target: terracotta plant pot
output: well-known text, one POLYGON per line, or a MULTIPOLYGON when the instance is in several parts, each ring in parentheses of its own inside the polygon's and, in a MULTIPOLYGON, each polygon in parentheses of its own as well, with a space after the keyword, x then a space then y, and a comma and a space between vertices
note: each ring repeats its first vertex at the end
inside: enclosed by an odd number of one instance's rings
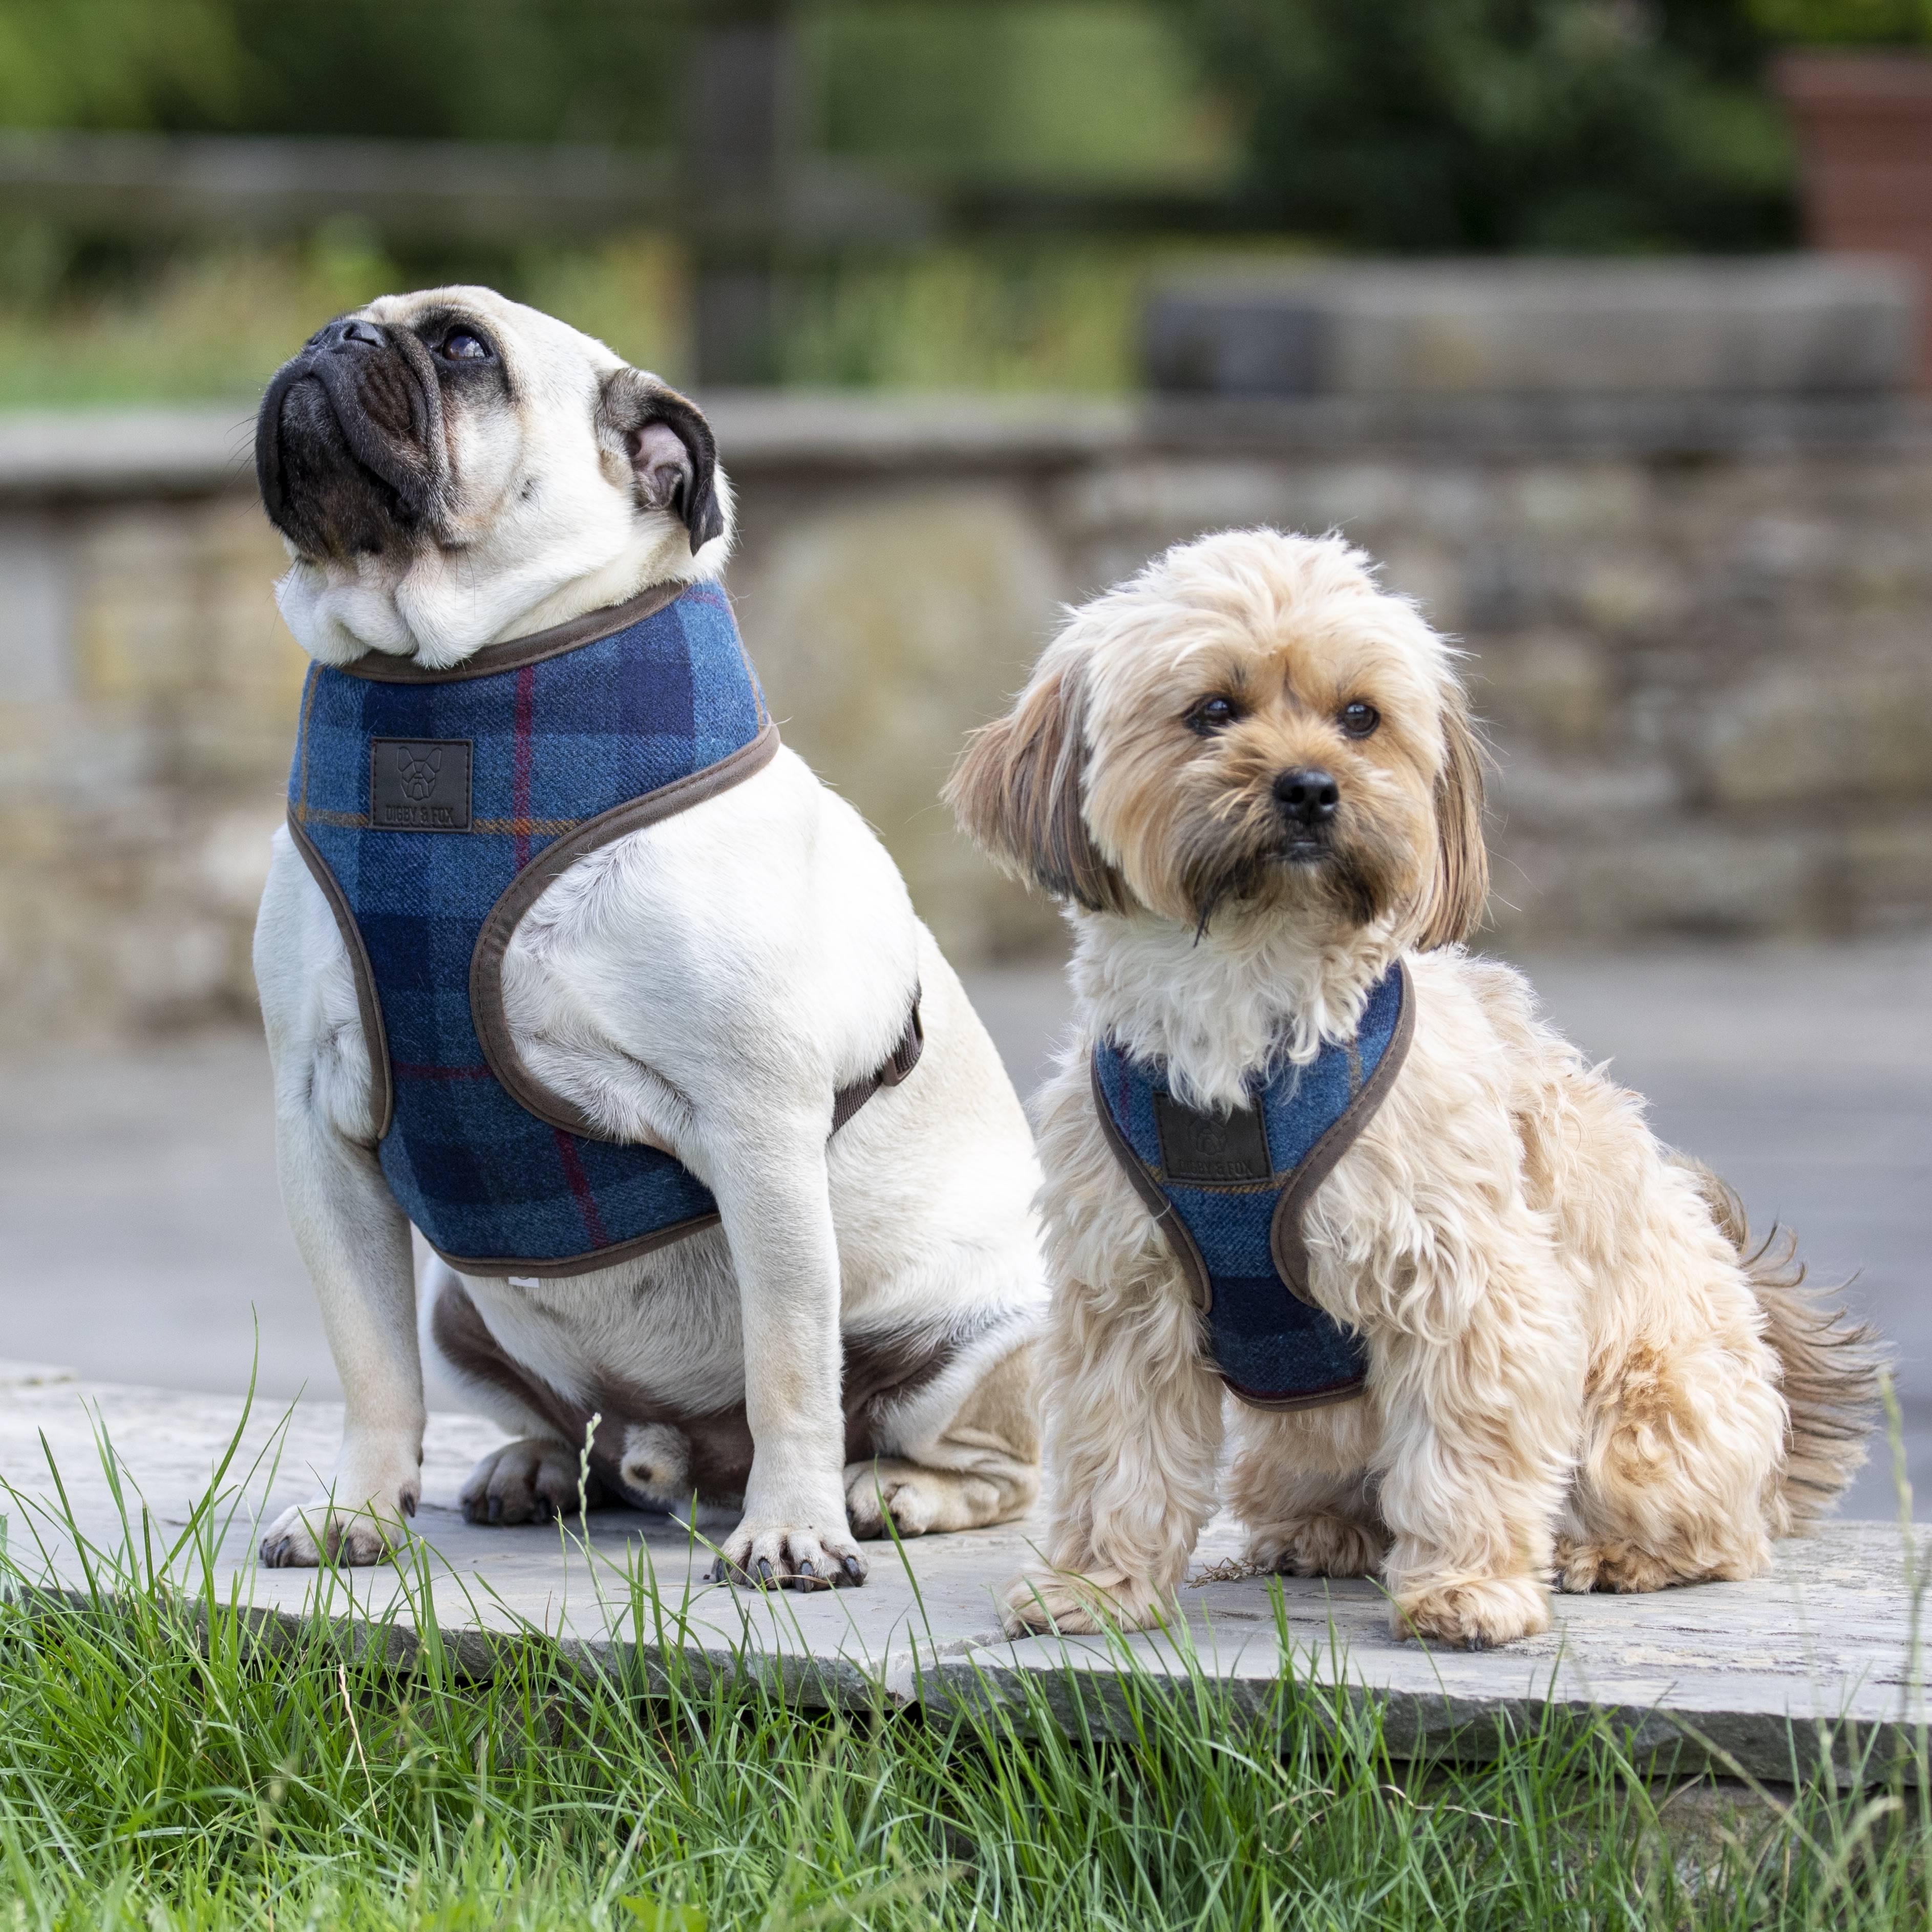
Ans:
POLYGON ((1921 285, 1920 388, 1932 388, 1932 54, 1916 52, 1808 50, 1784 54, 1774 68, 1775 85, 1792 117, 1798 142, 1808 239, 1826 250, 1886 254, 1910 260, 1918 271, 1921 285))

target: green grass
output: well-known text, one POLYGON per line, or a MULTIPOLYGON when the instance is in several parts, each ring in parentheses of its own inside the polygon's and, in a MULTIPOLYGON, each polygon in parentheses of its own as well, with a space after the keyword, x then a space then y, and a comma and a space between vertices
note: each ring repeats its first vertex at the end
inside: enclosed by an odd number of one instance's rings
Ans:
POLYGON ((14 1496, 11 1586, 0 1604, 0 1928, 1533 1928, 1920 1927, 1928 1924, 1924 1784, 1843 1795, 1800 1778, 1757 1828, 1686 1845, 1659 1824, 1675 1805, 1611 1726, 1549 1720, 1505 1737, 1490 1762, 1412 1766, 1390 1754, 1377 1711, 1286 1676, 1261 1710, 1244 1712, 1211 1680, 1163 1684, 1129 1671, 1105 1733, 1091 1703, 1072 1736, 1053 1723, 1044 1700, 921 1711, 811 1708, 782 1690, 646 1659, 675 1614, 634 1570, 622 1583, 632 1639, 598 1670, 536 1633, 504 1641, 484 1675, 437 1630, 416 1572, 420 1637, 320 1615, 298 1624, 254 1618, 212 1582, 212 1554, 233 1486, 212 1492, 171 1545, 130 1496, 116 1545, 91 1550, 94 1588, 65 1594, 32 1588, 34 1506, 14 1496))
MULTIPOLYGON (((188 248, 120 276, 92 278, 70 272, 60 238, 38 227, 0 225, 0 410, 254 399, 277 367, 322 322, 381 293, 418 286, 436 272, 396 263, 353 228, 327 228, 304 245, 188 248)), ((1137 330, 1149 280, 1180 262, 1228 256, 1231 248, 1151 241, 1055 242, 940 247, 897 260, 856 260, 800 274, 780 357, 782 380, 794 386, 1124 393, 1138 383, 1137 330)), ((537 250, 472 272, 607 342, 628 359, 676 382, 690 382, 688 266, 674 242, 643 234, 594 248, 537 250)), ((1237 247, 1241 259, 1301 257, 1306 249, 1275 242, 1237 247)))

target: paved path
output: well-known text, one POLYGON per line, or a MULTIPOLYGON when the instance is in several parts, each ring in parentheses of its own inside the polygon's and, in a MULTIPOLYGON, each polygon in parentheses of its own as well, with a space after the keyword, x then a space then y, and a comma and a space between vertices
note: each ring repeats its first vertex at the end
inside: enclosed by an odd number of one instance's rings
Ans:
MULTIPOLYGON (((1533 975, 1558 1023, 1650 1098, 1665 1137, 1706 1159, 1738 1186, 1757 1224, 1780 1220, 1797 1228, 1820 1274, 1853 1280, 1847 1298, 1877 1320, 1898 1344, 1916 1486, 1932 1515, 1932 942, 1566 958, 1534 962, 1533 975)), ((282 1219, 273 1172, 266 1067, 260 1040, 238 1031, 106 1057, 70 1053, 0 1067, 0 1356, 53 1361, 104 1380, 226 1392, 245 1386, 259 1321, 260 1388, 272 1397, 338 1394, 310 1292, 282 1219)), ((1023 1091, 1036 1083, 1066 1012, 1058 974, 1035 969, 979 974, 971 988, 1023 1091)), ((1894 1507, 1885 1472, 1874 1468, 1848 1502, 1850 1514, 1882 1515, 1894 1507)))
MULTIPOLYGON (((89 1384, 26 1384, 0 1363, 0 1498, 11 1559, 30 1576, 82 1580, 70 1532, 53 1516, 46 1451, 51 1450, 100 1588, 143 1580, 118 1551, 166 1551, 187 1536, 196 1499, 209 1495, 217 1593, 278 1613, 370 1614, 416 1624, 426 1598, 467 1669, 488 1669, 494 1636, 537 1628, 593 1656, 619 1644, 658 1664, 674 1648, 695 1669, 780 1676, 827 1703, 1015 1698, 1029 1675, 1046 1690, 1051 1717, 1074 1729, 1070 1664, 1098 1694, 1079 1701, 1099 1723, 1122 1723, 1117 1652, 1098 1640, 1003 1640, 994 1594, 1028 1561, 1037 1526, 1028 1523, 870 1548, 873 1574, 864 1588, 800 1596, 705 1585, 704 1532, 625 1510, 596 1512, 578 1525, 490 1528, 465 1524, 453 1505, 463 1474, 490 1432, 466 1418, 434 1417, 428 1438, 416 1561, 338 1574, 261 1570, 252 1559, 260 1523, 284 1502, 300 1500, 333 1457, 340 1409, 318 1402, 254 1417, 222 1484, 208 1485, 238 1427, 240 1400, 89 1384), (101 1471, 103 1440, 119 1464, 120 1506, 101 1471)), ((1390 1750, 1404 1756, 1456 1726, 1461 1752, 1481 1750, 1497 1718, 1534 1724, 1548 1708, 1608 1708, 1635 1728, 1640 1747, 1714 1743, 1724 1768, 1776 1780, 1790 1776, 1791 1751, 1846 1750, 1822 1726, 1853 1717, 1881 1754, 1908 1759, 1922 1694, 1899 1533, 1890 1525, 1848 1522, 1780 1549, 1774 1573, 1760 1580, 1629 1597, 1561 1598, 1550 1632, 1504 1650, 1475 1655, 1394 1640, 1381 1596, 1370 1583, 1282 1580, 1280 1628, 1270 1580, 1214 1573, 1239 1546, 1230 1525, 1210 1526, 1193 1581, 1181 1592, 1186 1630, 1131 1639, 1127 1649, 1156 1678, 1191 1654, 1249 1705, 1268 1696, 1287 1642, 1298 1679, 1376 1694, 1390 1750)), ((200 1563, 192 1546, 170 1574, 197 1596, 200 1563)))

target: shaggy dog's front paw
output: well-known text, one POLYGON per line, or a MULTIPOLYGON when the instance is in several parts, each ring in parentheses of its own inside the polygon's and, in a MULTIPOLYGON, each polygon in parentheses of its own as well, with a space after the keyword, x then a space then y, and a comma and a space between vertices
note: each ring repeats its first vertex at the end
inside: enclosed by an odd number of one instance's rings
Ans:
POLYGON ((1391 1628, 1397 1637, 1414 1636, 1469 1649, 1488 1648, 1541 1633, 1549 1627, 1551 1615, 1548 1591, 1539 1580, 1521 1576, 1477 1580, 1396 1594, 1392 1606, 1391 1628))
POLYGON ((1244 1562, 1255 1569, 1304 1577, 1358 1578, 1378 1575, 1388 1546, 1386 1538, 1371 1527, 1342 1516, 1322 1513, 1302 1519, 1264 1526, 1252 1531, 1244 1553, 1244 1562))
POLYGON ((724 1542, 706 1580, 769 1588, 788 1588, 806 1591, 864 1583, 868 1565, 847 1534, 810 1526, 796 1528, 773 1522, 754 1522, 747 1518, 724 1542))
POLYGON ((523 1438, 501 1446, 480 1459, 460 1493, 460 1503, 466 1520, 473 1524, 516 1525, 533 1520, 544 1522, 578 1514, 580 1507, 597 1508, 606 1499, 598 1478, 584 1471, 578 1454, 552 1438, 523 1438))
POLYGON ((1133 1630, 1150 1628, 1173 1616, 1172 1602, 1147 1580, 1107 1572, 1084 1574, 1051 1570, 1025 1574, 1009 1586, 1003 1606, 1003 1622, 1009 1635, 1096 1634, 1107 1629, 1133 1630))

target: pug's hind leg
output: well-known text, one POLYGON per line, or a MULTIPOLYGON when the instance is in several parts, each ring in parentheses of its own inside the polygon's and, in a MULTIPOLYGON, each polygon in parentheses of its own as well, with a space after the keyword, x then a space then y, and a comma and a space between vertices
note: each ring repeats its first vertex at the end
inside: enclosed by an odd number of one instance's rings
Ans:
POLYGON ((481 1458, 464 1487, 459 1498, 464 1516, 470 1523, 507 1526, 573 1516, 582 1508, 601 1508, 609 1499, 596 1475, 584 1468, 579 1450, 553 1438, 532 1436, 503 1444, 481 1458))
MULTIPOLYGON (((939 1401, 916 1397, 895 1413, 890 1390, 871 1402, 874 1454, 851 1461, 845 1470, 847 1508, 853 1534, 862 1540, 973 1529, 1010 1520, 1030 1509, 1039 1492, 1040 1436, 1031 1340, 1012 1347, 1002 1337, 990 1368, 969 1384, 964 1400, 947 1397, 945 1387, 934 1384, 939 1401)), ((956 1388, 958 1377, 948 1375, 944 1385, 956 1388)))

